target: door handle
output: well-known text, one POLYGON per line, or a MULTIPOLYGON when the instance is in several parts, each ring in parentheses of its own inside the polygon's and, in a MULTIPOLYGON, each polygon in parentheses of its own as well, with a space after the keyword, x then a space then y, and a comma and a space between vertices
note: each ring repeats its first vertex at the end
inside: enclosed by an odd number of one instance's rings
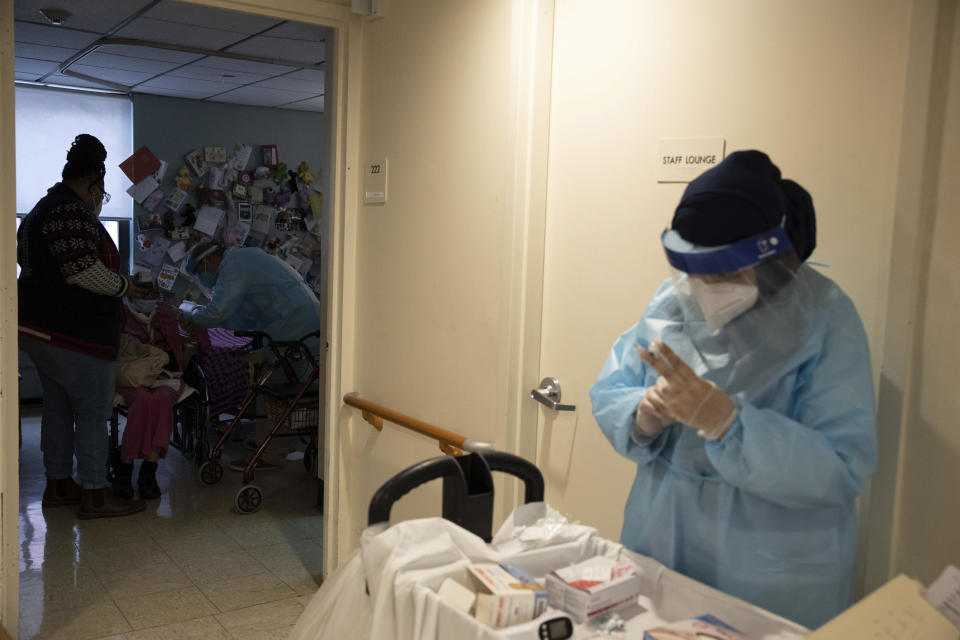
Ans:
POLYGON ((560 384, 556 378, 550 377, 545 377, 540 383, 538 388, 531 390, 530 397, 551 409, 558 411, 575 411, 576 406, 568 404, 561 404, 562 394, 560 384))

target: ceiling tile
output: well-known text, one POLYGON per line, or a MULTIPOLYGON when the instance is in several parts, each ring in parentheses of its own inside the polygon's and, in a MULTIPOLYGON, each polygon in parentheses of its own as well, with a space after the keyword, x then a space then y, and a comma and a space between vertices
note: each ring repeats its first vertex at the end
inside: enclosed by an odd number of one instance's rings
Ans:
POLYGON ((76 49, 82 49, 95 41, 99 38, 99 34, 64 28, 34 24, 15 20, 14 29, 14 38, 16 43, 30 43, 76 49))
POLYGON ((73 14, 64 23, 65 27, 90 31, 98 33, 105 33, 125 19, 148 5, 150 0, 62 0, 58 2, 54 0, 15 0, 15 18, 42 24, 50 24, 39 13, 40 8, 53 7, 63 8, 73 14))
POLYGON ((201 93, 205 96, 208 96, 223 92, 228 87, 224 87, 221 83, 187 78, 177 77, 168 74, 152 79, 142 85, 143 88, 174 89, 182 91, 189 91, 201 93))
MULTIPOLYGON (((323 111, 324 69, 301 69, 297 64, 276 64, 131 45, 100 45, 71 66, 71 70, 120 84, 135 85, 137 93, 228 103, 288 108, 305 111, 323 111)), ((211 50, 227 50, 231 53, 312 65, 325 61, 325 40, 333 35, 330 29, 173 0, 162 0, 118 32, 115 36, 211 50)), ((15 19, 15 78, 33 81, 49 73, 49 84, 102 89, 105 85, 55 73, 58 64, 95 43, 105 33, 149 5, 151 0, 60 0, 73 14, 62 28, 47 24, 37 11, 44 6, 57 6, 55 0, 14 0, 15 19)))
POLYGON ((325 91, 323 82, 317 82, 296 78, 291 75, 283 76, 269 79, 258 82, 251 86, 262 88, 267 88, 285 90, 313 94, 321 94, 325 91))
POLYGON ((136 93, 158 95, 188 99, 201 100, 207 97, 209 93, 202 91, 195 91, 183 89, 154 87, 154 86, 141 85, 136 88, 136 93))
POLYGON ((325 104, 325 97, 321 95, 316 97, 290 104, 281 105, 281 108, 305 111, 310 111, 323 112, 325 104))
POLYGON ((169 74, 176 77, 190 78, 236 86, 255 82, 269 78, 269 74, 258 73, 256 74, 233 70, 220 69, 201 66, 197 64, 191 64, 178 68, 169 74))
POLYGON ((15 72, 17 79, 27 79, 34 80, 39 77, 56 69, 58 65, 58 63, 15 57, 15 72))
POLYGON ((311 82, 323 84, 325 81, 325 73, 323 70, 303 69, 291 73, 284 77, 299 79, 311 82))
POLYGON ((172 0, 167 0, 154 7, 144 15, 148 18, 183 24, 187 24, 240 33, 247 35, 258 33, 273 26, 282 24, 283 20, 263 16, 199 5, 187 2, 180 2, 172 0))
POLYGON ((255 74, 261 74, 266 77, 270 77, 297 70, 297 68, 293 67, 236 59, 210 56, 193 64, 197 66, 222 70, 227 71, 238 71, 255 74))
POLYGON ((231 31, 164 21, 141 17, 114 34, 118 37, 131 38, 215 50, 221 49, 237 42, 248 36, 242 33, 231 31))
POLYGON ((225 102, 263 106, 275 106, 311 97, 310 94, 252 87, 243 87, 209 98, 212 102, 225 102))
POLYGON ((325 49, 324 43, 273 37, 263 35, 255 37, 227 49, 230 53, 240 53, 264 57, 276 58, 308 64, 316 64, 324 61, 325 49))
POLYGON ((63 62, 78 52, 80 49, 71 49, 51 46, 17 42, 14 49, 16 57, 28 58, 43 61, 63 62))
POLYGON ((133 57, 136 58, 148 58, 152 60, 181 64, 185 64, 196 60, 204 56, 197 54, 165 49, 140 46, 126 45, 109 45, 101 45, 98 49, 99 52, 106 53, 113 55, 133 57))
POLYGON ((86 55, 76 63, 96 67, 119 70, 136 71, 153 75, 164 73, 179 66, 179 63, 161 61, 144 57, 130 57, 107 53, 97 50, 86 55))

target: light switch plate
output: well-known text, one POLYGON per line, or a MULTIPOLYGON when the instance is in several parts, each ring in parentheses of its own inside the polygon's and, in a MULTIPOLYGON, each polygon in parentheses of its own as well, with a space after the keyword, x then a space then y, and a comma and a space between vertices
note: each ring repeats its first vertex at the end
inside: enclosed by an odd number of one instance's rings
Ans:
POLYGON ((385 203, 387 199, 387 184, 388 160, 385 156, 384 158, 367 162, 365 168, 364 191, 364 203, 368 204, 385 203))

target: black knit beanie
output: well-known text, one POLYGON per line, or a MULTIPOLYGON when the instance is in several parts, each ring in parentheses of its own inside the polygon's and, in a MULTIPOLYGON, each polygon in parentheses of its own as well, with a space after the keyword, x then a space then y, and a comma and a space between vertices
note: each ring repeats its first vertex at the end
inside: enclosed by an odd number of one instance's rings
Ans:
POLYGON ((62 170, 62 179, 66 180, 82 178, 104 178, 106 171, 104 162, 107 156, 107 151, 98 138, 88 134, 79 134, 75 138, 67 154, 67 161, 62 170))
POLYGON ((797 183, 781 178, 780 170, 774 165, 766 154, 755 150, 732 152, 717 166, 704 172, 688 185, 674 214, 671 227, 690 243, 703 246, 717 246, 729 244, 763 232, 783 223, 800 261, 806 260, 812 253, 816 245, 816 224, 814 207, 809 193, 797 183))

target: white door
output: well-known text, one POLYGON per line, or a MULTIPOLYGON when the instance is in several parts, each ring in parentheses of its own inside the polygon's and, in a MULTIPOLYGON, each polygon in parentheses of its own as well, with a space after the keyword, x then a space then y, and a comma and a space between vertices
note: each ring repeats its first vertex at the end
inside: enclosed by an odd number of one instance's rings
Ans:
POLYGON ((589 391, 615 339, 637 321, 668 270, 658 236, 669 224, 685 184, 657 183, 657 152, 661 138, 724 137, 728 151, 754 147, 766 151, 788 176, 809 188, 818 209, 818 259, 833 263, 828 272, 852 297, 863 317, 877 365, 881 359, 889 249, 903 85, 888 80, 904 67, 904 47, 891 49, 885 42, 906 40, 904 6, 888 6, 866 25, 852 8, 829 3, 803 9, 753 0, 737 4, 613 1, 601 4, 587 0, 558 0, 555 8, 546 208, 539 376, 559 379, 563 403, 576 405, 576 411, 558 412, 539 407, 537 461, 547 480, 547 500, 572 517, 598 527, 602 535, 619 539, 623 509, 636 467, 610 447, 590 413, 589 391), (773 41, 756 35, 782 34, 773 41))

